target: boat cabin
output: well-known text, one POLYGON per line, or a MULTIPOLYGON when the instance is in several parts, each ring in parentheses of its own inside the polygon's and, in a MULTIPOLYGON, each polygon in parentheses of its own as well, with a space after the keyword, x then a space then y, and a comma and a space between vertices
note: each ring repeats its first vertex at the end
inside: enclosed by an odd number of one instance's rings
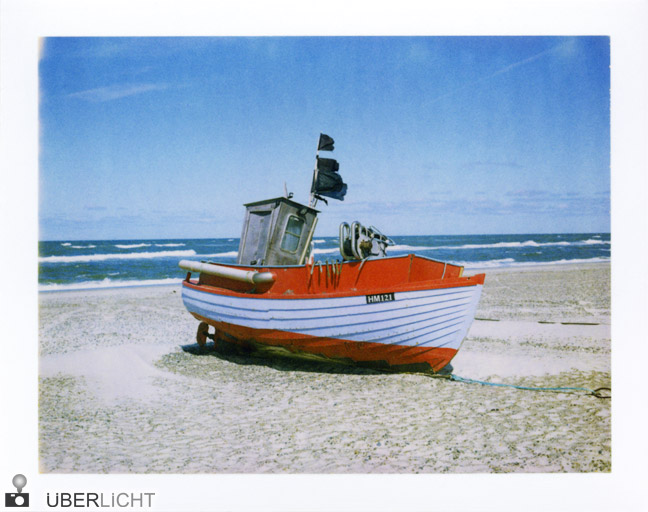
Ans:
POLYGON ((237 264, 242 265, 260 266, 277 265, 300 265, 304 263, 310 252, 312 239, 319 211, 296 202, 286 197, 279 197, 245 204, 246 214, 240 241, 237 264))

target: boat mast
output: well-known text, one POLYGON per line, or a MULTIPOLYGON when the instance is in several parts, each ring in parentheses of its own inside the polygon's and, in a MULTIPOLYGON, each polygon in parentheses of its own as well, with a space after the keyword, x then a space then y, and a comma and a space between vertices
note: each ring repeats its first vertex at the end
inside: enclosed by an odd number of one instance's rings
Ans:
POLYGON ((309 204, 309 207, 315 208, 317 201, 314 190, 315 190, 315 185, 317 181, 318 169, 318 165, 317 165, 319 154, 319 149, 322 133, 320 133, 318 140, 316 154, 316 158, 311 188, 309 204))

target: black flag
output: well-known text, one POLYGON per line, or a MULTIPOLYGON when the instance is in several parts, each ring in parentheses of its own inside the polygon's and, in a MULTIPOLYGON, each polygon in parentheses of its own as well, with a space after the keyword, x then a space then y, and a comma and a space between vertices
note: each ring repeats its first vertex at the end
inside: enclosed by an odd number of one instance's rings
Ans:
POLYGON ((325 196, 340 200, 343 200, 347 190, 347 186, 337 172, 323 170, 317 171, 317 176, 312 188, 311 193, 318 195, 325 196))
MULTIPOLYGON (((321 158, 317 156, 316 168, 314 172, 311 194, 316 198, 326 202, 321 196, 327 196, 339 200, 343 200, 347 190, 347 186, 338 173, 339 168, 339 164, 335 159, 327 158, 321 158)), ((333 151, 334 147, 334 139, 325 134, 320 133, 318 146, 318 150, 329 151, 333 151)))
POLYGON ((323 158, 317 157, 317 170, 322 171, 337 172, 339 169, 339 163, 335 159, 323 158))
POLYGON ((330 137, 327 135, 321 133, 320 136, 318 146, 318 150, 327 151, 333 151, 334 149, 334 139, 330 137))

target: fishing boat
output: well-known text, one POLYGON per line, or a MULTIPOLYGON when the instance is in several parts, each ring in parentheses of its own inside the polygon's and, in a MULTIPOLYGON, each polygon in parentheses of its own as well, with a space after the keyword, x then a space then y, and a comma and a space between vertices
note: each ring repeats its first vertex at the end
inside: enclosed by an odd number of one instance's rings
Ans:
POLYGON ((463 267, 412 254, 394 257, 386 254, 394 242, 375 227, 366 227, 358 222, 342 223, 339 230, 339 259, 314 261, 312 241, 319 213, 315 206, 326 197, 343 200, 347 187, 338 172, 337 160, 319 157, 319 151, 333 151, 334 140, 320 133, 308 206, 292 200, 292 194, 247 204, 236 264, 181 260, 179 266, 188 272, 182 284, 182 297, 185 307, 199 322, 196 338, 198 345, 205 346, 207 339, 249 348, 260 347, 295 356, 316 358, 360 365, 438 372, 448 365, 459 349, 473 320, 486 275, 463 276, 463 267))

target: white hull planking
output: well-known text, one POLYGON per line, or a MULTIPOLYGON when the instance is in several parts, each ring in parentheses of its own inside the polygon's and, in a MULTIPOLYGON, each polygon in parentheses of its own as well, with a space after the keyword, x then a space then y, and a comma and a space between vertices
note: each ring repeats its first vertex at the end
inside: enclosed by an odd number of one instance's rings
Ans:
POLYGON ((191 312, 212 320, 257 329, 265 329, 352 341, 411 346, 444 347, 458 350, 472 323, 482 289, 481 284, 472 286, 418 291, 395 292, 393 301, 368 304, 364 295, 329 298, 287 299, 271 299, 220 295, 196 290, 183 286, 182 296, 185 306, 191 312))

